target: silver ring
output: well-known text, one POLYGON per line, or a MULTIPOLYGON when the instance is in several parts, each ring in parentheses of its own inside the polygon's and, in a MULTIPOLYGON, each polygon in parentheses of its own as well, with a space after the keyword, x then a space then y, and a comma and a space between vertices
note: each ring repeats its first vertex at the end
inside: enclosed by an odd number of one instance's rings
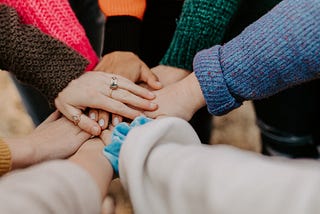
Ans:
POLYGON ((118 81, 117 77, 112 77, 111 80, 109 88, 112 90, 116 90, 118 87, 118 81))

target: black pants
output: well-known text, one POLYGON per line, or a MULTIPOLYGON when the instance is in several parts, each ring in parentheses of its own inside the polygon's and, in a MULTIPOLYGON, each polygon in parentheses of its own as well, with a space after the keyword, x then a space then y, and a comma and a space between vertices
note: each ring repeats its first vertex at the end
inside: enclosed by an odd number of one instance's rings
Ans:
MULTIPOLYGON (((104 30, 104 17, 100 11, 96 0, 83 0, 81 1, 71 0, 69 1, 79 20, 85 29, 87 35, 90 41, 92 46, 96 52, 99 57, 102 50, 102 46, 104 30)), ((24 85, 17 81, 13 78, 15 84, 22 99, 22 101, 28 113, 36 126, 46 119, 54 109, 50 109, 49 105, 45 97, 32 87, 24 85)))

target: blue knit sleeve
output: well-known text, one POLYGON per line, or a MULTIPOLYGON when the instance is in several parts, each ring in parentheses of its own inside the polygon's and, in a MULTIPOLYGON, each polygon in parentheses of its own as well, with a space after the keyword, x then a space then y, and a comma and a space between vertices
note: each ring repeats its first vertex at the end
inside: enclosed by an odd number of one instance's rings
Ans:
POLYGON ((212 114, 219 115, 224 114, 239 106, 243 100, 261 99, 272 95, 282 90, 297 84, 319 78, 320 66, 320 0, 284 0, 268 13, 257 21, 248 27, 238 36, 223 46, 218 46, 199 52, 194 59, 194 69, 200 84, 209 109, 212 114))

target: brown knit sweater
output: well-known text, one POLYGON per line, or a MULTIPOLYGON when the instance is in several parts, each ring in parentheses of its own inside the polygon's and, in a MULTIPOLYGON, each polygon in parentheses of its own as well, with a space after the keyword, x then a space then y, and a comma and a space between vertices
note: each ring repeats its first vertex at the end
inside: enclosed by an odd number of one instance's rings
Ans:
POLYGON ((84 71, 89 62, 79 54, 61 42, 43 33, 33 26, 22 24, 15 10, 3 4, 0 4, 0 69, 4 69, 14 74, 17 78, 19 80, 26 84, 30 85, 37 89, 47 97, 48 100, 52 105, 54 100, 60 91, 67 86, 70 81, 80 76, 84 71))

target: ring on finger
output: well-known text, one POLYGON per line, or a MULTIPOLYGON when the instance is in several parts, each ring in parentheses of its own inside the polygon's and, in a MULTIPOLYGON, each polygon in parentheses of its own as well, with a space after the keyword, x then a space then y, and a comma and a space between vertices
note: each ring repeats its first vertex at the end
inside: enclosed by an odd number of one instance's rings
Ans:
POLYGON ((81 114, 77 114, 79 115, 74 115, 72 116, 72 120, 75 126, 76 124, 76 127, 79 123, 81 119, 81 114))
POLYGON ((111 79, 109 88, 112 90, 116 90, 118 87, 118 81, 117 77, 113 76, 111 79))
POLYGON ((113 88, 112 90, 110 87, 108 96, 111 98, 112 98, 113 88))

